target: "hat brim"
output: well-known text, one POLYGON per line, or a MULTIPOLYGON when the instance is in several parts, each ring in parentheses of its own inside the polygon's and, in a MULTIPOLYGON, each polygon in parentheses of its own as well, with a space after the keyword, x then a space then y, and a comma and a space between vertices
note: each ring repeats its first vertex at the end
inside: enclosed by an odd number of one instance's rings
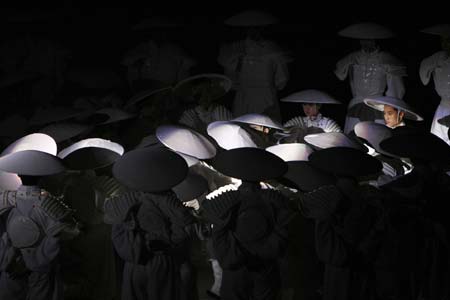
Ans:
POLYGON ((119 182, 130 189, 147 192, 161 192, 169 190, 173 187, 180 183, 186 178, 188 171, 188 167, 184 159, 172 151, 165 149, 158 148, 154 149, 148 148, 144 148, 131 151, 125 154, 114 163, 113 170, 113 175, 119 182))
POLYGON ((16 152, 0 157, 0 170, 5 172, 19 174, 19 175, 40 176, 46 176, 56 174, 63 172, 65 168, 60 158, 57 157, 48 153, 34 150, 25 150, 16 152))
POLYGON ((305 161, 291 161, 287 162, 288 166, 288 171, 284 175, 280 181, 281 183, 285 183, 292 187, 300 190, 306 192, 310 192, 322 186, 335 184, 333 183, 337 182, 335 177, 320 170, 312 166, 309 162, 305 161))
POLYGON ((394 102, 394 101, 379 99, 364 99, 364 103, 370 107, 383 112, 384 110, 384 106, 387 105, 391 106, 399 110, 404 112, 404 118, 407 119, 417 121, 423 121, 423 118, 419 115, 413 112, 405 102, 401 101, 394 102))
POLYGON ((397 134, 381 142, 379 147, 388 153, 401 157, 426 161, 430 162, 435 161, 445 163, 450 163, 450 146, 445 143, 442 139, 428 132, 425 133, 397 134))
POLYGON ((210 159, 216 155, 216 148, 206 137, 195 131, 186 127, 174 125, 162 125, 157 128, 156 135, 159 141, 167 147, 175 151, 200 159, 210 159))
POLYGON ((297 92, 279 100, 282 102, 302 103, 321 104, 343 104, 326 93, 316 90, 303 90, 305 91, 297 92))
POLYGON ((323 171, 337 176, 354 177, 367 176, 379 173, 382 169, 382 165, 380 161, 373 157, 356 149, 344 147, 334 147, 332 148, 324 149, 312 153, 309 158, 311 165, 323 171))
POLYGON ((280 177, 287 171, 287 164, 279 157, 265 150, 257 148, 236 148, 219 153, 213 160, 212 163, 213 167, 220 172, 228 176, 244 180, 257 182, 280 177))
POLYGON ((201 74, 184 79, 175 85, 173 92, 176 96, 184 98, 189 98, 197 100, 206 97, 210 100, 214 100, 219 98, 223 96, 231 89, 232 85, 232 81, 227 77, 223 75, 219 74, 201 74))

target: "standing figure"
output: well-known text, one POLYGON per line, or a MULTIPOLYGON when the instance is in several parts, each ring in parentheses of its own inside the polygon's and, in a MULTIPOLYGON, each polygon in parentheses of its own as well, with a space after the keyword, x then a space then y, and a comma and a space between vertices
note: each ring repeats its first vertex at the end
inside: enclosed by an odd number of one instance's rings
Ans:
POLYGON ((348 106, 344 132, 348 133, 352 131, 356 123, 360 121, 371 121, 382 122, 383 117, 381 113, 369 109, 363 104, 363 99, 370 96, 373 97, 384 95, 401 99, 405 92, 402 76, 406 76, 406 72, 405 68, 399 60, 389 53, 380 50, 375 40, 390 38, 394 36, 392 31, 380 25, 372 23, 358 23, 350 26, 340 31, 338 35, 360 40, 361 50, 353 52, 337 62, 335 72, 336 76, 341 80, 345 80, 349 75, 349 79, 353 97, 348 106))
POLYGON ((225 24, 232 26, 242 27, 245 31, 245 36, 243 39, 221 47, 218 59, 219 64, 223 66, 225 74, 233 80, 236 93, 233 105, 232 112, 235 117, 250 113, 256 113, 265 114, 277 120, 281 121, 281 117, 277 94, 277 91, 284 89, 289 78, 288 63, 290 59, 286 54, 275 42, 271 41, 264 37, 263 32, 267 25, 275 24, 278 20, 269 14, 258 11, 245 11, 226 20, 225 24))
MULTIPOLYGON (((14 199, 12 208, 8 216, 6 227, 9 242, 13 247, 15 254, 11 264, 15 265, 18 261, 23 260, 23 266, 27 271, 20 280, 24 281, 24 291, 27 299, 46 300, 58 300, 63 298, 63 289, 58 258, 60 251, 61 242, 72 238, 79 234, 79 229, 71 211, 61 200, 40 187, 39 183, 42 177, 60 173, 64 170, 61 160, 55 156, 56 152, 56 143, 49 136, 39 135, 35 145, 25 137, 6 148, 6 153, 0 159, 0 170, 11 173, 19 174, 22 184, 17 191, 11 192, 14 199)), ((15 269, 14 265, 6 268, 6 273, 10 269, 15 269)), ((7 285, 7 291, 11 286, 7 285)))
POLYGON ((174 30, 179 29, 179 24, 163 18, 156 17, 148 20, 144 20, 133 29, 143 32, 147 35, 148 40, 138 45, 127 53, 123 59, 122 64, 127 67, 127 75, 130 86, 134 92, 165 87, 170 85, 174 85, 179 81, 189 76, 190 70, 196 63, 178 44, 174 43, 175 37, 170 35, 174 30))
POLYGON ((237 190, 225 192, 210 200, 203 202, 204 215, 213 225, 212 232, 213 246, 220 264, 223 269, 222 285, 220 295, 223 300, 240 299, 276 299, 280 291, 281 281, 279 270, 279 260, 287 248, 287 231, 286 226, 293 216, 293 212, 288 207, 287 199, 275 190, 261 190, 260 181, 276 178, 284 174, 287 170, 286 163, 273 154, 262 149, 252 148, 237 148, 220 153, 215 159, 215 166, 220 172, 243 181, 237 190))
POLYGON ((428 84, 433 75, 434 85, 436 91, 441 98, 441 101, 435 112, 430 132, 442 139, 448 144, 450 145, 450 140, 447 133, 448 133, 449 127, 438 122, 439 119, 444 117, 450 115, 450 46, 450 24, 444 24, 427 28, 421 31, 427 33, 441 36, 442 50, 435 53, 429 57, 424 59, 421 63, 419 72, 421 80, 424 85, 428 84))
POLYGON ((183 253, 186 240, 190 237, 190 226, 194 224, 195 219, 188 209, 184 207, 171 188, 178 184, 186 177, 188 170, 186 162, 178 154, 166 149, 143 148, 128 152, 115 163, 113 169, 113 175, 119 182, 128 188, 129 192, 111 198, 105 202, 105 222, 113 224, 112 233, 113 244, 118 254, 125 262, 122 286, 122 300, 144 300, 148 299, 177 300, 181 298, 181 266, 184 261, 180 257, 183 253))

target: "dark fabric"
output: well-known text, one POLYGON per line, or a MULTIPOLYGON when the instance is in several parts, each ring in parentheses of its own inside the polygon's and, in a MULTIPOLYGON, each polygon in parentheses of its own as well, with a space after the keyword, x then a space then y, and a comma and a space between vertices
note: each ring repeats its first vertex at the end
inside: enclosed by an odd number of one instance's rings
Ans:
MULTIPOLYGON (((190 237, 188 228, 194 224, 195 219, 176 197, 172 191, 158 194, 148 193, 135 194, 140 196, 139 200, 141 204, 136 211, 132 211, 125 222, 113 226, 112 237, 115 248, 120 257, 125 261, 122 289, 122 300, 159 299, 175 300, 180 299, 180 293, 183 289, 181 282, 181 264, 186 261, 183 256, 186 242, 190 237)), ((189 284, 189 276, 184 276, 183 284, 189 284)))
MULTIPOLYGON (((231 207, 222 222, 213 224, 212 241, 217 258, 224 270, 221 293, 222 299, 275 299, 280 290, 280 275, 278 267, 278 261, 284 255, 287 245, 287 225, 294 215, 288 206, 287 199, 279 193, 271 190, 260 190, 258 185, 244 182, 238 192, 222 194, 226 197, 232 196, 239 199, 239 204, 231 207), (249 234, 245 233, 245 228, 248 228, 249 234), (243 216, 254 216, 248 219, 243 216), (263 220, 264 226, 259 225, 263 220)), ((222 195, 217 198, 219 202, 222 195)))

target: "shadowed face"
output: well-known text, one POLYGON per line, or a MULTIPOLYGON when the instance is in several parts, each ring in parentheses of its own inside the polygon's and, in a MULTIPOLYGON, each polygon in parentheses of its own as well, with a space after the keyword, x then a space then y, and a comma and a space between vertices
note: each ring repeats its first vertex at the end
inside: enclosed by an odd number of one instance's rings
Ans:
POLYGON ((311 103, 305 103, 301 106, 303 106, 303 110, 306 116, 314 119, 315 118, 316 118, 319 113, 320 107, 320 105, 319 104, 311 103))
POLYGON ((384 118, 386 126, 393 128, 397 126, 398 124, 402 122, 404 114, 403 110, 399 112, 398 109, 388 105, 384 105, 384 118))
POLYGON ((376 40, 370 39, 363 39, 365 40, 360 40, 361 49, 366 52, 372 52, 378 49, 378 47, 375 41, 376 40))

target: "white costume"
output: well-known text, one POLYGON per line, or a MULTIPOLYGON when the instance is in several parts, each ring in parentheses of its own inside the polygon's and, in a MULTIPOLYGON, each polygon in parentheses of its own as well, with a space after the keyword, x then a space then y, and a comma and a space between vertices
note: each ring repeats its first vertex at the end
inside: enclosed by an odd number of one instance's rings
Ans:
POLYGON ((444 51, 440 51, 425 59, 421 63, 419 72, 421 80, 424 85, 428 84, 433 75, 435 90, 441 98, 441 101, 435 112, 431 128, 431 133, 432 133, 440 138, 450 145, 450 141, 448 134, 449 127, 438 123, 438 120, 450 114, 450 59, 448 54, 444 51))
POLYGON ((316 127, 320 128, 324 130, 324 132, 342 132, 342 131, 339 125, 333 120, 329 118, 323 116, 319 113, 314 119, 311 118, 306 116, 302 117, 303 116, 298 116, 291 119, 284 124, 284 127, 298 126, 303 127, 316 127))
POLYGON ((225 74, 232 79, 235 85, 236 94, 233 105, 233 116, 240 116, 249 113, 263 113, 277 119, 281 119, 277 94, 277 90, 282 90, 289 79, 289 74, 287 64, 289 60, 288 56, 273 42, 266 40, 255 41, 250 39, 246 39, 222 47, 219 56, 218 61, 224 68, 225 74))
MULTIPOLYGON (((405 92, 402 76, 406 76, 405 67, 401 65, 400 61, 391 54, 377 50, 369 53, 362 50, 359 50, 348 55, 339 61, 336 66, 335 74, 341 80, 345 80, 348 75, 350 82, 353 97, 348 106, 349 110, 356 105, 361 104, 360 109, 356 113, 361 117, 349 116, 346 117, 344 132, 348 133, 353 130, 355 124, 361 121, 369 120, 374 121, 374 114, 371 120, 369 115, 374 112, 364 106, 363 99, 370 96, 381 96, 385 95, 401 99, 405 92), (370 113, 366 116, 366 112, 370 113)), ((378 113, 377 119, 383 119, 382 114, 378 113)))

